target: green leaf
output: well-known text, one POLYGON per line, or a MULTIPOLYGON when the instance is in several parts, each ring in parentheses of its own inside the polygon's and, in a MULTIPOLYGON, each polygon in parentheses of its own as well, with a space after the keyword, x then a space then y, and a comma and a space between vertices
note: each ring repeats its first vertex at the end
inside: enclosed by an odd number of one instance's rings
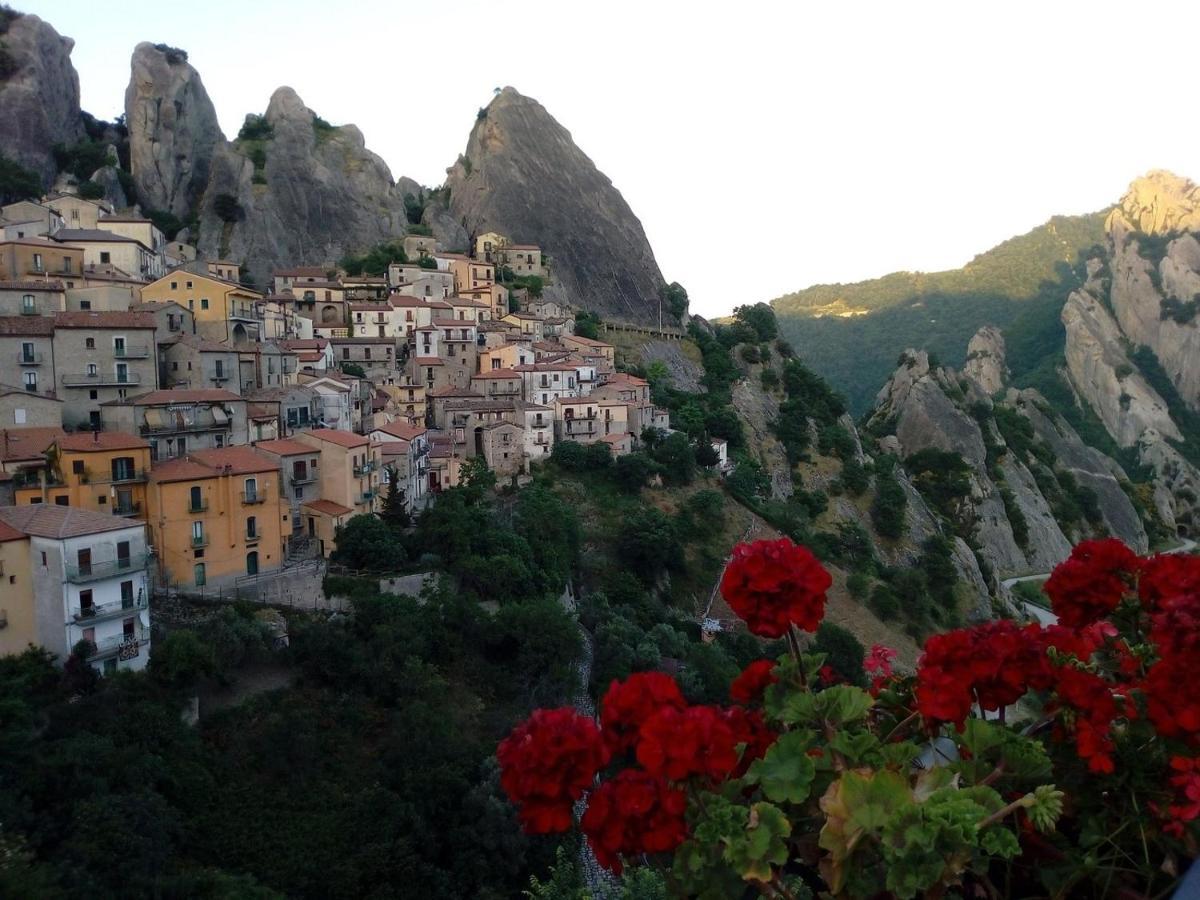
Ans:
POLYGON ((747 782, 759 784, 765 796, 774 802, 800 803, 808 798, 815 773, 814 761, 806 754, 811 745, 811 733, 799 731, 784 734, 772 746, 763 758, 752 763, 745 778, 747 782))
POLYGON ((1027 812, 1031 821, 1039 831, 1048 832, 1054 829, 1057 821, 1062 814, 1064 794, 1053 785, 1044 785, 1036 788, 1032 795, 1032 803, 1028 808, 1027 812))
POLYGON ((842 754, 850 765, 857 766, 868 761, 868 757, 872 757, 871 761, 874 762, 881 745, 877 737, 869 732, 853 732, 842 730, 837 732, 829 744, 830 749, 842 754))
POLYGON ((989 855, 1009 859, 1013 858, 1021 853, 1019 842, 1015 834, 1006 828, 998 826, 987 828, 980 836, 980 848, 989 855))
POLYGON ((863 719, 874 704, 874 700, 866 690, 848 685, 836 685, 822 691, 818 696, 824 703, 824 719, 835 725, 843 725, 863 719))
POLYGON ((769 803, 761 802, 751 806, 745 831, 727 843, 723 857, 748 881, 769 881, 773 873, 773 866, 781 866, 787 862, 788 850, 786 839, 791 835, 791 824, 781 810, 769 803))

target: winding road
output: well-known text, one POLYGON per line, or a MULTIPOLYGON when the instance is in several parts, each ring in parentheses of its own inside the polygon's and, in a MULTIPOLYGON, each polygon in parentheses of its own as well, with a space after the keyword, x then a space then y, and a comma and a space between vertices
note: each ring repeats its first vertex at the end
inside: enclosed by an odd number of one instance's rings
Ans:
MULTIPOLYGON (((1024 612, 1044 625, 1052 625, 1057 623, 1057 617, 1047 609, 1028 602, 1023 601, 1018 604, 1024 612)), ((1051 573, 1047 572, 1005 579, 1001 582, 1003 587, 1010 590, 1015 584, 1032 581, 1043 581, 1048 578, 1051 573)), ((1197 547, 1196 541, 1188 538, 1182 538, 1179 546, 1163 552, 1170 553, 1190 553, 1197 547)))

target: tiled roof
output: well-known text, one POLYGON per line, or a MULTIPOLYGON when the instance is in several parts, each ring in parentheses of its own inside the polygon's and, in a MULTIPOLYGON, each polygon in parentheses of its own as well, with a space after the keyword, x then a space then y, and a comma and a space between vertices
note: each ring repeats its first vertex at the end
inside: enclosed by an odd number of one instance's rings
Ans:
POLYGON ((475 391, 465 388, 459 388, 451 386, 446 386, 429 392, 428 395, 431 398, 454 397, 461 398, 478 398, 482 399, 482 395, 475 391))
POLYGON ((56 312, 54 316, 55 326, 59 328, 112 328, 155 329, 156 321, 153 313, 133 311, 74 311, 70 312, 56 312))
POLYGON ((278 269, 273 272, 274 277, 317 277, 324 278, 328 270, 324 267, 317 266, 297 267, 278 269))
POLYGON ((477 374, 472 376, 472 380, 503 379, 512 379, 521 377, 521 373, 514 370, 515 369, 495 369, 477 374))
POLYGON ((370 443, 366 437, 355 433, 331 429, 312 429, 298 433, 302 435, 308 435, 319 440, 339 445, 345 448, 354 448, 370 443))
POLYGON ((134 243, 148 250, 142 242, 132 238, 101 229, 67 229, 63 228, 54 234, 53 239, 59 243, 76 241, 103 242, 134 243))
POLYGON ((427 432, 427 429, 423 426, 416 426, 398 421, 376 426, 374 430, 383 432, 404 440, 409 441, 427 432))
POLYGON ((229 391, 221 389, 176 389, 153 391, 119 400, 108 401, 101 405, 151 405, 181 403, 199 403, 203 402, 214 403, 239 401, 244 398, 229 391))
POLYGON ((22 540, 28 536, 4 522, 0 520, 0 543, 5 543, 17 540, 22 540))
POLYGON ((428 305, 421 299, 417 297, 406 295, 393 295, 388 298, 388 302, 392 307, 399 308, 415 308, 424 307, 428 305))
POLYGON ((587 346, 599 348, 607 348, 613 346, 604 342, 577 335, 564 336, 564 340, 571 340, 587 346))
POLYGON ((318 450, 303 442, 291 439, 261 440, 253 445, 255 448, 281 456, 318 453, 318 450))
POLYGON ((215 470, 220 470, 229 467, 229 475, 249 474, 274 471, 278 469, 278 462, 257 452, 254 448, 247 446, 229 446, 222 448, 216 448, 193 451, 190 455, 192 459, 215 470))
POLYGON ((54 319, 48 316, 0 316, 0 335, 7 336, 52 336, 54 331, 54 319))
POLYGON ((42 291, 47 292, 60 292, 64 291, 64 285, 62 281, 49 280, 47 281, 0 281, 0 290, 42 291))
POLYGON ((148 449, 150 443, 134 435, 121 432, 78 432, 61 437, 57 442, 59 449, 77 452, 92 452, 131 449, 148 449))
POLYGON ((207 466, 187 458, 177 458, 153 463, 150 474, 151 481, 160 483, 215 478, 219 474, 207 466))
POLYGON ((303 507, 311 509, 319 513, 335 517, 342 516, 352 513, 354 510, 348 507, 343 506, 333 501, 324 499, 319 499, 302 504, 303 507))
POLYGON ((60 539, 112 531, 124 530, 143 526, 141 522, 126 519, 77 507, 41 503, 0 507, 0 521, 23 533, 47 538, 60 539))
POLYGON ((414 357, 415 364, 423 366, 445 365, 445 362, 441 359, 437 357, 419 357, 414 357))
POLYGON ((12 428, 0 430, 0 461, 14 461, 37 459, 57 439, 63 437, 66 433, 61 427, 43 427, 12 428))

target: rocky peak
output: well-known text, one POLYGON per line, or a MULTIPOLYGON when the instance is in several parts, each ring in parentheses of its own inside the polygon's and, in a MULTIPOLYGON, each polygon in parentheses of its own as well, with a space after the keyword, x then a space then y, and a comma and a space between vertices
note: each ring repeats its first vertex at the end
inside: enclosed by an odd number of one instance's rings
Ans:
POLYGON ((207 185, 213 156, 225 139, 218 122, 215 110, 198 73, 186 60, 186 54, 174 48, 143 42, 137 45, 131 58, 131 78, 125 94, 126 121, 129 131, 131 170, 141 203, 152 209, 167 211, 181 218, 189 216, 207 185))
POLYGON ((1132 183, 1116 208, 1110 214, 1105 226, 1111 235, 1116 230, 1140 232, 1149 235, 1165 234, 1174 232, 1200 230, 1200 188, 1188 179, 1164 170, 1152 170, 1132 183))
POLYGON ((517 241, 537 243, 550 255, 555 286, 567 302, 620 319, 648 322, 658 319, 658 294, 664 282, 641 224, 615 186, 575 144, 571 136, 537 101, 507 86, 479 114, 462 155, 448 171, 451 214, 462 223, 470 236, 495 230, 517 241))
POLYGON ((8 158, 39 173, 46 185, 50 184, 56 172, 53 150, 55 144, 73 144, 85 135, 80 115, 78 75, 69 58, 75 41, 61 35, 50 25, 34 14, 16 14, 14 18, 7 19, 7 31, 2 36, 3 43, 14 65, 14 71, 6 79, 0 80, 0 147, 8 158))
POLYGON ((1004 338, 1000 330, 995 326, 987 325, 980 328, 969 342, 966 362, 963 367, 963 374, 975 381, 986 394, 994 395, 1004 387, 1009 374, 1006 363, 1006 351, 1004 338))

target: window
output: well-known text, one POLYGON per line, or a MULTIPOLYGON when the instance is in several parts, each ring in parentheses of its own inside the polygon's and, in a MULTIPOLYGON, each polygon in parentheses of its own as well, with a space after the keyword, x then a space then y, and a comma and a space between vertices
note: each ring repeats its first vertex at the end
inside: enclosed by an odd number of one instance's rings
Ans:
POLYGON ((190 281, 186 281, 186 288, 190 290, 191 289, 193 288, 193 282, 189 280, 190 281))
POLYGON ((92 589, 80 590, 79 600, 81 613, 84 615, 90 615, 94 614, 94 597, 92 589))
POLYGON ((77 566, 80 575, 87 575, 91 573, 91 552, 90 548, 85 548, 77 550, 77 566))
POLYGON ((194 299, 189 298, 187 302, 188 302, 188 309, 193 311, 195 307, 195 303, 194 299))
POLYGON ((205 542, 204 523, 202 520, 197 520, 192 523, 192 544, 195 546, 203 546, 205 542))
POLYGON ((95 349, 95 338, 85 338, 85 349, 95 349))
POLYGON ((208 298, 201 298, 201 310, 205 310, 209 309, 209 302, 208 298))
POLYGON ((93 363, 89 363, 87 366, 87 375, 95 377, 98 373, 98 369, 97 364, 93 363))
POLYGON ((101 264, 109 264, 111 261, 111 257, 110 253, 106 251, 102 251, 100 254, 100 260, 101 264))
POLYGON ((64 495, 65 496, 59 496, 55 498, 55 504, 61 506, 68 506, 70 498, 64 495))
POLYGON ((72 474, 83 474, 85 470, 84 462, 81 460, 74 460, 72 463, 72 474))
POLYGON ((37 372, 30 372, 25 372, 23 376, 24 380, 24 389, 28 392, 37 392, 37 372))
POLYGON ((200 486, 193 486, 190 488, 189 505, 190 511, 199 511, 203 509, 203 505, 202 490, 200 486))
POLYGON ((128 369, 128 365, 125 363, 118 363, 116 366, 116 381, 119 383, 129 383, 128 369))
POLYGON ((25 294, 22 298, 22 312, 26 314, 35 314, 37 311, 35 297, 31 294, 25 294))
POLYGON ((40 272, 44 271, 44 263, 42 254, 38 253, 33 253, 33 267, 35 271, 40 272))
POLYGON ((34 343, 30 342, 22 342, 22 348, 21 361, 24 363, 33 363, 35 359, 34 343))
POLYGON ((178 289, 178 282, 172 281, 170 284, 170 288, 173 292, 174 291, 178 289))
POLYGON ((85 300, 81 300, 79 303, 81 311, 87 311, 91 310, 91 301, 85 300))
POLYGON ((206 582, 205 575, 205 563, 196 563, 194 566, 194 582, 196 586, 204 586, 206 582))
POLYGON ((119 356, 124 356, 126 348, 125 343, 125 337, 115 337, 113 340, 114 355, 119 356))
POLYGON ((225 445, 225 435, 221 434, 215 434, 214 437, 214 443, 215 447, 219 448, 223 448, 225 445))
POLYGON ((98 400, 98 391, 94 390, 89 390, 89 400, 98 400))
POLYGON ((122 604, 122 608, 126 609, 131 608, 134 604, 134 585, 133 581, 123 581, 120 586, 122 604))
POLYGON ((111 473, 113 481, 124 481, 133 479, 135 476, 135 469, 134 458, 129 457, 114 458, 111 462, 111 473))
POLYGON ((343 360, 350 360, 350 348, 346 347, 347 348, 343 348, 343 360))
POLYGON ((131 563, 131 554, 130 552, 131 546, 129 541, 121 541, 117 543, 117 564, 119 569, 126 569, 130 567, 131 563))
POLYGON ((16 408, 14 411, 14 424, 21 425, 26 424, 26 410, 23 408, 16 408))
POLYGON ((248 539, 253 539, 258 537, 257 530, 257 521, 255 516, 251 516, 247 518, 246 525, 246 535, 248 539))
POLYGON ((257 482, 256 478, 247 478, 244 483, 245 491, 245 498, 248 502, 252 502, 257 499, 258 494, 257 489, 257 482))

